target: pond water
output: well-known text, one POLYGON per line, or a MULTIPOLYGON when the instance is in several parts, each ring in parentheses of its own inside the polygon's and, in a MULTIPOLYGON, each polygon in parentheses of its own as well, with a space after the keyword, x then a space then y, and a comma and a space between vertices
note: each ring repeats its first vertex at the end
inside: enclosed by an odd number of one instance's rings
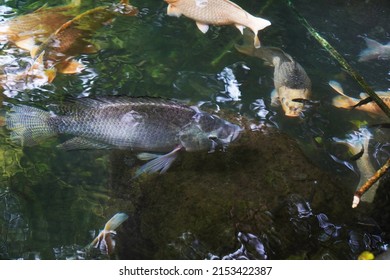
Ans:
MULTIPOLYGON (((60 136, 33 147, 20 147, 11 141, 6 127, 1 127, 0 150, 1 173, 0 184, 0 259, 57 259, 108 258, 131 259, 229 259, 242 258, 265 259, 356 259, 365 249, 378 255, 386 250, 389 239, 389 178, 382 180, 374 200, 362 203, 355 209, 351 208, 353 194, 366 165, 353 160, 344 142, 351 142, 368 134, 371 138, 365 151, 372 170, 376 170, 388 160, 390 152, 390 135, 388 129, 369 125, 389 122, 385 115, 380 116, 357 110, 349 110, 333 107, 332 100, 337 94, 327 83, 332 80, 339 81, 347 95, 358 98, 363 89, 309 33, 284 1, 234 1, 249 12, 272 21, 272 25, 259 32, 262 45, 280 48, 302 65, 312 82, 312 100, 298 118, 287 117, 280 106, 271 106, 271 93, 274 89, 273 74, 274 69, 260 59, 239 53, 233 46, 242 42, 242 36, 234 26, 211 27, 206 34, 200 33, 192 19, 166 16, 166 2, 151 0, 131 2, 140 12, 134 17, 117 16, 113 22, 95 31, 91 39, 99 50, 94 53, 76 55, 76 59, 84 64, 84 70, 76 74, 58 74, 51 83, 24 85, 21 89, 3 85, 1 122, 12 104, 25 104, 42 108, 72 98, 120 95, 172 98, 191 104, 245 126, 247 133, 224 152, 184 153, 165 174, 148 176, 137 181, 131 180, 134 169, 140 164, 128 150, 89 150, 65 151, 55 147, 63 141, 60 136), (116 212, 125 212, 129 217, 117 230, 115 254, 108 256, 86 247, 116 212)), ((321 35, 329 41, 364 78, 375 91, 390 91, 390 60, 381 58, 359 63, 359 53, 366 48, 364 38, 370 38, 384 44, 390 41, 390 3, 386 0, 354 1, 302 1, 294 1, 296 8, 321 35)), ((2 39, 0 53, 2 75, 27 66, 31 61, 29 53, 2 39)), ((1 1, 0 20, 4 22, 19 15, 29 13, 46 4, 50 6, 64 5, 66 1, 1 1)), ((80 12, 111 3, 110 1, 82 1, 80 12)), ((360 150, 362 139, 353 144, 360 150)))

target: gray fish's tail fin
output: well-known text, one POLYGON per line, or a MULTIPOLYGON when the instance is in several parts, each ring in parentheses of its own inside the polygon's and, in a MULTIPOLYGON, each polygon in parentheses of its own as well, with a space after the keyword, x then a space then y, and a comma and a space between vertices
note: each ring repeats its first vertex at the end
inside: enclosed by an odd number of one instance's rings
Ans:
POLYGON ((6 125, 9 130, 11 130, 11 140, 23 146, 32 146, 37 144, 41 141, 57 134, 55 128, 50 125, 50 121, 52 117, 50 112, 46 111, 36 108, 24 105, 19 105, 13 107, 6 115, 6 125))

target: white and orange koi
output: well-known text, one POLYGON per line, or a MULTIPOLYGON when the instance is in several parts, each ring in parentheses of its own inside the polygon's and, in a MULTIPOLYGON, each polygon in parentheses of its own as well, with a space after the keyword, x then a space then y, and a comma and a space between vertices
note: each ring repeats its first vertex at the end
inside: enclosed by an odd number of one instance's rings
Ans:
POLYGON ((251 15, 236 4, 227 0, 164 0, 169 4, 167 10, 167 15, 179 17, 183 15, 196 21, 197 27, 205 34, 208 30, 210 25, 234 25, 243 33, 244 27, 247 27, 253 31, 255 35, 254 38, 254 44, 256 48, 260 48, 260 41, 257 35, 258 31, 263 29, 272 24, 271 22, 265 19, 251 15))
MULTIPOLYGON (((368 95, 364 93, 360 93, 360 99, 351 97, 346 95, 343 90, 341 84, 337 82, 332 80, 333 81, 329 81, 329 85, 338 93, 341 95, 334 97, 332 102, 334 106, 338 108, 351 109, 355 109, 381 116, 385 114, 379 106, 375 102, 371 101, 365 103, 361 103, 364 99, 368 98, 368 95)), ((383 101, 386 105, 390 107, 390 91, 376 91, 376 93, 383 101)))

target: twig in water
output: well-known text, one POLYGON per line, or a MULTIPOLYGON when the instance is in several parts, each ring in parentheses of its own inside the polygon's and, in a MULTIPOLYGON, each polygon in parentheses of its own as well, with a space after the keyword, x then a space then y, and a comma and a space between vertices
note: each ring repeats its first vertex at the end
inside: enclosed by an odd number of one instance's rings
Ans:
POLYGON ((366 181, 366 183, 361 186, 355 193, 353 199, 352 208, 356 208, 360 202, 360 200, 361 196, 373 186, 375 182, 381 178, 390 168, 390 159, 388 159, 386 163, 378 170, 377 170, 373 176, 366 181))

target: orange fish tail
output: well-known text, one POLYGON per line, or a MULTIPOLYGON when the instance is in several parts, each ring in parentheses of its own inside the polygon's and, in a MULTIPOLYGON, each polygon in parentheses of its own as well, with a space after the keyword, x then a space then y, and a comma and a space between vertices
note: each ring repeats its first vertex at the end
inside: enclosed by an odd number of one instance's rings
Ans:
POLYGON ((357 102, 351 98, 349 98, 345 96, 336 96, 335 98, 334 96, 332 103, 334 107, 340 108, 351 109, 357 102))

